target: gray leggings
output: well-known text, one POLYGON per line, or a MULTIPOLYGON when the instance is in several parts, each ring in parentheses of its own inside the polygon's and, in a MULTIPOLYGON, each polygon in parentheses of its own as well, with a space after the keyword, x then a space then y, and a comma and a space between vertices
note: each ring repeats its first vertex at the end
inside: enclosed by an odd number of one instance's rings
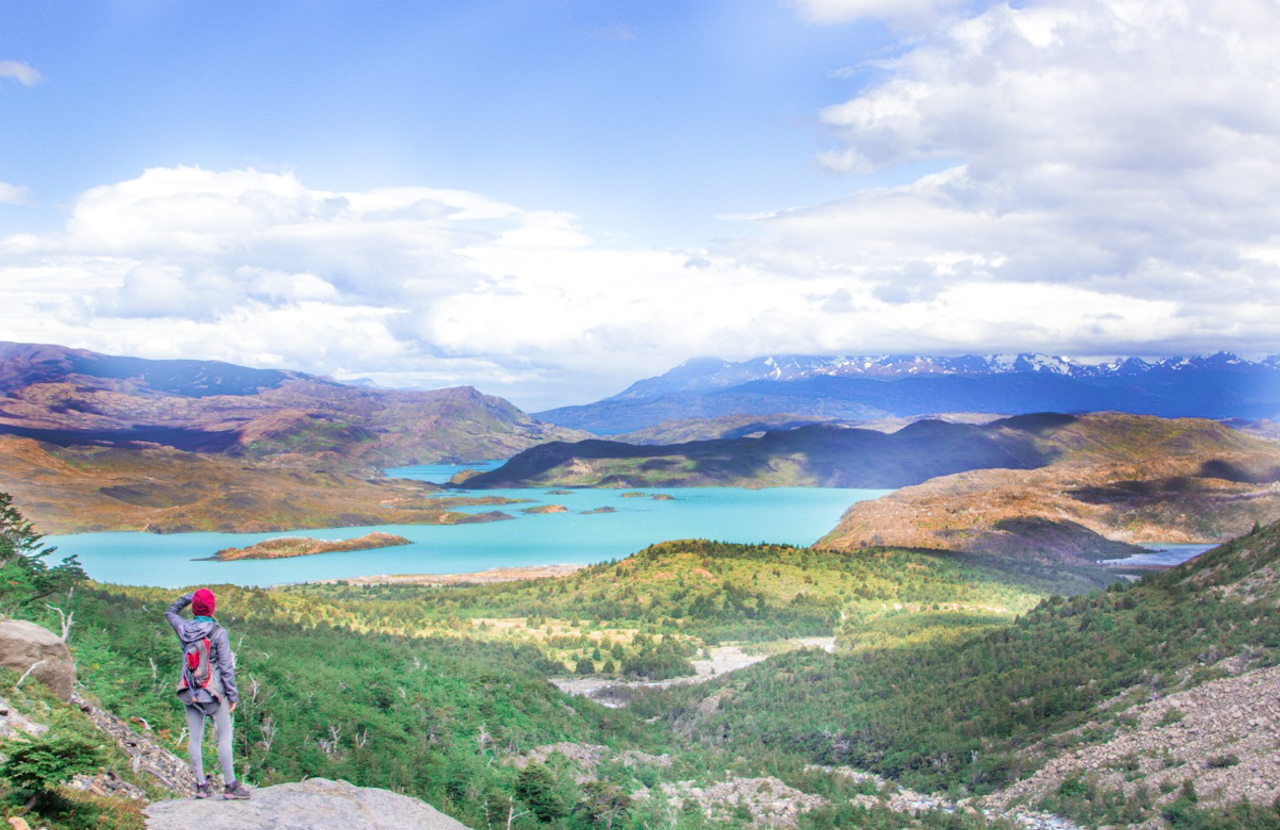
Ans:
POLYGON ((217 752, 224 783, 229 784, 236 780, 233 768, 232 735, 233 731, 230 704, 224 699, 220 708, 209 717, 193 706, 184 706, 188 728, 188 749, 190 763, 197 782, 205 781, 201 748, 206 716, 214 720, 214 732, 217 743, 217 752))

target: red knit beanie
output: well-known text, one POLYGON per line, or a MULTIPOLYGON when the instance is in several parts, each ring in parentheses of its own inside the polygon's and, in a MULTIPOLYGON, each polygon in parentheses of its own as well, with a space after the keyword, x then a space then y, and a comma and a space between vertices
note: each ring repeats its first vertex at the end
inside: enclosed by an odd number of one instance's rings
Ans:
POLYGON ((195 616, 212 616, 214 612, 216 604, 216 599, 214 594, 207 589, 202 588, 194 592, 192 600, 192 611, 195 616))

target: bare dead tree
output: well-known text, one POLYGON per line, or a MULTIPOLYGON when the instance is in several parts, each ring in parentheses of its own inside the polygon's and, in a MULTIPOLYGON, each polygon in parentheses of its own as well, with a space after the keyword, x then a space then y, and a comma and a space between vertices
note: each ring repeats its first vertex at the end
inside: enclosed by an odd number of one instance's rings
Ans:
POLYGON ((488 732, 485 724, 480 724, 476 738, 478 750, 478 754, 483 754, 493 742, 493 738, 488 732))
MULTIPOLYGON (((60 608, 45 602, 46 608, 58 613, 61 621, 61 628, 60 639, 65 643, 73 623, 74 611, 67 613, 60 608)), ((68 593, 68 600, 71 596, 71 592, 68 593)), ((73 593, 74 588, 70 589, 73 593)))
POLYGON ((278 727, 274 717, 267 715, 263 720, 260 726, 260 731, 261 739, 259 742, 263 747, 265 751, 269 752, 277 732, 278 727))
POLYGON ((508 799, 508 812, 506 824, 507 830, 511 830, 512 825, 515 819, 523 816, 531 812, 528 810, 521 811, 517 813, 514 806, 514 799, 509 796, 508 799))
POLYGON ((338 754, 341 730, 342 726, 331 724, 328 726, 329 738, 317 738, 317 744, 326 754, 332 757, 338 754))
POLYGON ((48 661, 43 659, 33 664, 20 678, 15 685, 15 689, 21 686, 23 682, 36 668, 46 663, 48 661))
MULTIPOLYGON (((508 801, 505 824, 506 830, 511 830, 514 820, 527 814, 532 811, 526 810, 517 812, 514 803, 514 798, 508 795, 508 801)), ((492 818, 490 814, 490 802, 486 799, 482 805, 485 816, 487 827, 492 830, 493 826, 492 818)))

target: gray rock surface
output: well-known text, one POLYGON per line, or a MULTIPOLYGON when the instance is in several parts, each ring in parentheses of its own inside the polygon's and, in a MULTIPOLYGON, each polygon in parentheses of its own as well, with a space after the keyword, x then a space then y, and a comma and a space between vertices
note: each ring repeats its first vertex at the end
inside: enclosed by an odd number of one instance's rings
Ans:
MULTIPOLYGON (((92 701, 76 695, 72 701, 104 734, 113 738, 129 759, 133 772, 150 776, 153 782, 179 796, 192 793, 193 779, 188 760, 174 754, 153 735, 149 724, 141 718, 133 719, 138 730, 115 715, 102 709, 92 701)), ((100 794, 95 785, 113 792, 112 781, 97 781, 95 776, 76 776, 71 785, 100 794)))
POLYGON ((21 620, 7 620, 0 623, 0 665, 14 669, 23 675, 34 666, 30 676, 44 683, 64 702, 70 702, 75 678, 75 665, 64 642, 55 634, 32 622, 21 620))
POLYGON ((347 782, 317 778, 254 790, 250 799, 241 801, 224 801, 219 794, 208 800, 185 799, 153 803, 146 810, 148 830, 190 830, 193 826, 206 830, 362 830, 468 830, 465 826, 417 799, 380 789, 357 787, 347 782))
POLYGON ((7 699, 0 697, 0 738, 9 739, 19 733, 28 736, 37 738, 44 734, 48 731, 48 726, 31 720, 23 714, 12 707, 7 699))
MULTIPOLYGON (((1071 776, 1085 775, 1104 791, 1122 790, 1129 799, 1145 787, 1158 807, 1177 799, 1183 781, 1193 781, 1201 807, 1222 807, 1245 799, 1256 805, 1272 805, 1280 796, 1280 755, 1276 751, 1276 735, 1280 725, 1280 666, 1269 666, 1222 678, 1177 692, 1137 687, 1130 691, 1139 702, 1117 714, 1115 734, 1102 744, 1084 743, 1062 752, 1030 776, 983 800, 990 806, 1004 806, 1015 802, 1032 803, 1054 792, 1071 776)), ((1214 665, 1226 672, 1248 668, 1237 656, 1214 665)), ((1077 735, 1087 728, 1107 725, 1095 722, 1075 730, 1077 735)))

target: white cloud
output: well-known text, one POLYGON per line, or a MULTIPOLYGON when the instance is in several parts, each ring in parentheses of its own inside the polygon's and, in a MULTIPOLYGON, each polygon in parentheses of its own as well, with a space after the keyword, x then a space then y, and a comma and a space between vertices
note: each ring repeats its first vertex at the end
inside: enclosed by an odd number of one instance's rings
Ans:
POLYGON ((0 181, 0 204, 20 204, 25 201, 27 194, 27 188, 23 186, 18 186, 0 181))
POLYGON ((923 22, 935 19, 965 5, 970 0, 790 0, 790 4, 796 7, 802 17, 810 22, 827 24, 848 22, 866 18, 872 18, 897 22, 904 21, 923 22))
MULTIPOLYGON (((152 357, 190 356, 429 386, 470 383, 530 408, 596 399, 697 354, 740 359, 771 353, 943 352, 1033 350, 1070 354, 1280 352, 1280 134, 1280 77, 1272 68, 1272 44, 1280 40, 1280 15, 1271 4, 1244 0, 1228 9, 1176 0, 1048 0, 947 21, 882 67, 884 79, 821 114, 841 145, 827 161, 848 170, 931 169, 905 185, 862 190, 826 204, 738 216, 764 232, 691 250, 638 249, 592 239, 586 220, 564 212, 528 210, 465 191, 409 187, 343 193, 313 189, 295 175, 245 170, 158 169, 81 194, 62 233, 0 236, 0 338, 61 343, 152 357)), ((871 4, 815 3, 805 6, 815 19, 871 4)))
POLYGON ((11 60, 0 61, 0 78, 11 78, 25 86, 33 86, 45 80, 40 72, 24 62, 11 60))
POLYGON ((94 298, 96 311, 103 316, 123 318, 143 318, 172 317, 199 321, 215 319, 221 311, 234 307, 236 287, 216 274, 189 276, 178 267, 149 264, 140 264, 126 273, 119 287, 98 289, 94 298))
MULTIPOLYGON (((1280 243, 1280 204, 1268 196, 1280 186, 1280 77, 1274 70, 1272 45, 1280 35, 1280 13, 1271 3, 1247 2, 1224 7, 1172 0, 1047 0, 1016 9, 1002 5, 949 25, 887 64, 888 78, 821 114, 845 146, 823 158, 836 171, 862 172, 929 162, 947 168, 902 187, 860 193, 832 204, 778 214, 772 244, 744 254, 774 263, 786 254, 796 270, 815 275, 845 269, 880 299, 909 305, 940 296, 953 302, 972 286, 1039 286, 1046 299, 1057 286, 1091 293, 1132 323, 1133 338, 1208 343, 1217 336, 1243 346, 1245 329, 1274 351, 1280 344, 1273 332, 1229 323, 1246 305, 1274 309, 1280 302, 1280 269, 1274 259, 1256 255, 1280 243), (1169 326, 1155 326, 1138 309, 1172 301, 1169 326)), ((1035 343, 1074 320, 1081 339, 1114 337, 1106 325, 1089 323, 1078 303, 1023 308, 1035 343)), ((832 20, 872 4, 816 2, 805 4, 812 17, 832 20)), ((979 320, 996 318, 999 308, 964 305, 979 320)))

